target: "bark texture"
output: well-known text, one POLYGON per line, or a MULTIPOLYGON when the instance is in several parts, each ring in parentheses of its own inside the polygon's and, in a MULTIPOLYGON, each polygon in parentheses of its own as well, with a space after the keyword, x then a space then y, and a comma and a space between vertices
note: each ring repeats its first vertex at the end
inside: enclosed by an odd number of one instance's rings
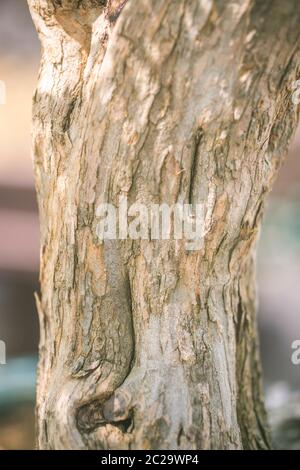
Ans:
POLYGON ((35 170, 41 220, 41 298, 38 302, 41 328, 40 358, 38 388, 38 448, 48 449, 260 449, 269 447, 262 393, 255 313, 255 257, 256 241, 265 199, 297 124, 299 110, 291 98, 292 83, 300 77, 300 6, 298 0, 122 0, 28 0, 43 47, 38 87, 34 98, 33 129, 35 170), (174 204, 178 201, 204 204, 208 226, 202 249, 187 252, 185 241, 112 240, 101 243, 96 234, 98 205, 102 202, 118 203, 119 195, 127 195, 129 202, 174 204))

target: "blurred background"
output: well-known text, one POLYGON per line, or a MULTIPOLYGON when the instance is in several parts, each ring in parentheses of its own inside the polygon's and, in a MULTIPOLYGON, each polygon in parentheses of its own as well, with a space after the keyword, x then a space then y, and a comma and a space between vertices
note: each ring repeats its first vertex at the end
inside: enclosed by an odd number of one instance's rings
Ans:
MULTIPOLYGON (((0 340, 6 343, 6 365, 0 365, 0 449, 34 449, 34 420, 35 376, 38 340, 38 321, 33 295, 38 288, 39 229, 30 150, 30 135, 31 101, 37 79, 39 56, 39 43, 29 14, 26 0, 0 0, 0 81, 6 84, 6 104, 0 104, 0 340)), ((282 169, 269 203, 260 242, 258 282, 259 288, 259 326, 267 404, 276 447, 300 449, 300 366, 291 364, 292 341, 300 338, 300 198, 300 129, 297 134, 288 159, 282 169)))

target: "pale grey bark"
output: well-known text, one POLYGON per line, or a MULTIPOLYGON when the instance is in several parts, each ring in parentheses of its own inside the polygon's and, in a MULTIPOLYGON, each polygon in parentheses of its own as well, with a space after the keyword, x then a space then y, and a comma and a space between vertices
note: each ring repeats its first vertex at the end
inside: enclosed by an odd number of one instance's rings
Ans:
POLYGON ((261 387, 255 313, 255 247, 265 198, 297 124, 299 108, 291 101, 291 84, 299 77, 300 13, 298 0, 137 0, 107 2, 96 0, 28 0, 43 46, 39 83, 34 101, 33 127, 35 171, 41 218, 41 275, 42 297, 38 302, 41 326, 40 361, 38 387, 38 446, 42 449, 159 449, 256 449, 269 447, 261 387), (112 241, 101 243, 96 235, 97 220, 96 209, 100 202, 118 203, 119 195, 126 195, 130 202, 173 204, 178 201, 204 204, 210 227, 200 251, 186 251, 185 241, 112 241))

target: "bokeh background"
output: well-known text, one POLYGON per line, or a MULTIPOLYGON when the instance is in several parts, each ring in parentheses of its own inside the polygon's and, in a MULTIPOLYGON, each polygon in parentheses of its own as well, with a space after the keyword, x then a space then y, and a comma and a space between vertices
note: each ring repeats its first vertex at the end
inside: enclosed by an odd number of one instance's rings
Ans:
MULTIPOLYGON (((37 78, 39 57, 39 43, 29 14, 26 0, 0 0, 0 80, 6 84, 6 104, 0 104, 0 339, 7 344, 7 365, 0 365, 0 449, 34 449, 34 420, 35 376, 38 340, 38 321, 33 295, 38 289, 39 234, 37 208, 33 184, 33 175, 30 151, 30 134, 31 102, 37 78)), ((289 157, 283 167, 270 200, 260 241, 258 282, 259 288, 259 324, 265 386, 270 420, 276 445, 282 448, 300 448, 300 366, 291 364, 292 341, 300 338, 300 209, 300 130, 292 146, 289 157)))

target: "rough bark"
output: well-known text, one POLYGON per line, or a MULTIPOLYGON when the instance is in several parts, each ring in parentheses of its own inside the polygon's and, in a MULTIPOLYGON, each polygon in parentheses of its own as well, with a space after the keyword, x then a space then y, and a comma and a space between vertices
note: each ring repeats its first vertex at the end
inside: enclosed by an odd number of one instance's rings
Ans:
POLYGON ((262 392, 255 312, 255 259, 256 241, 266 196, 295 129, 299 110, 291 101, 291 84, 299 78, 300 12, 298 0, 135 0, 109 2, 97 0, 28 0, 43 46, 39 83, 34 100, 33 127, 35 172, 41 219, 41 298, 38 302, 41 328, 40 360, 38 386, 38 448, 43 449, 260 449, 269 447, 262 392), (185 241, 120 240, 100 242, 96 234, 97 220, 96 209, 100 202, 118 204, 119 195, 127 195, 129 202, 173 204, 177 201, 204 203, 209 225, 201 250, 187 251, 185 241))

